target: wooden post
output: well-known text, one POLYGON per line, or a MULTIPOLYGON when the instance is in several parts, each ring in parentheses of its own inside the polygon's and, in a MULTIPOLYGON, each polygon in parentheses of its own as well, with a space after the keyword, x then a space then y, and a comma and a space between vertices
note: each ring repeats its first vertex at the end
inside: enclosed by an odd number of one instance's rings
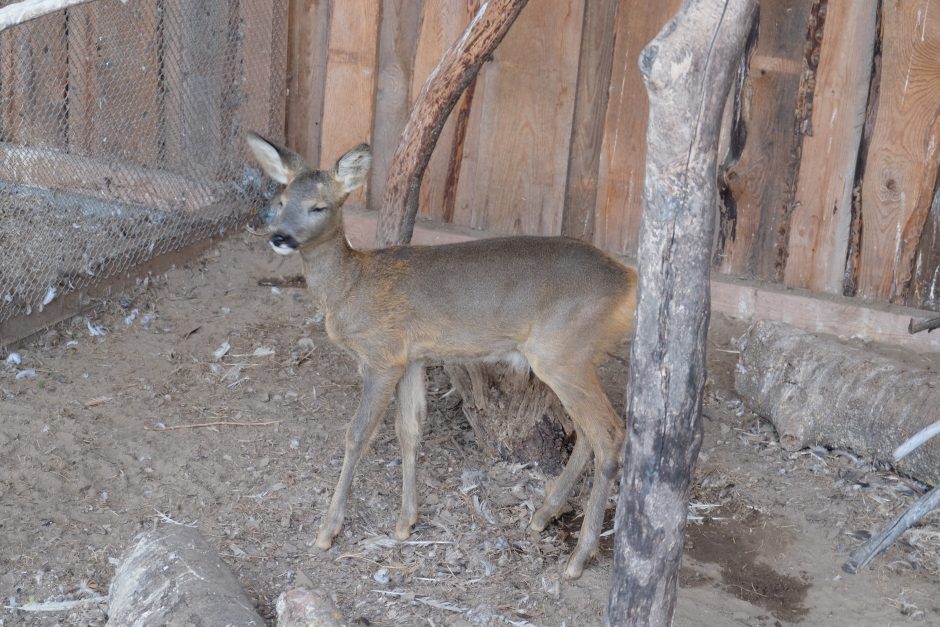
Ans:
POLYGON ((410 241, 414 226, 422 178, 439 134, 448 116, 464 90, 503 38, 528 0, 491 0, 482 6, 471 21, 462 37, 449 48, 416 100, 389 169, 376 237, 379 245, 401 244, 410 241))
POLYGON ((705 344, 709 315, 709 274, 716 205, 716 159, 721 117, 729 87, 758 7, 755 0, 687 0, 678 14, 640 54, 640 67, 650 100, 646 178, 639 253, 639 296, 629 378, 628 431, 616 520, 614 565, 606 625, 670 625, 675 607, 677 581, 686 521, 688 487, 702 437, 701 410, 705 370, 705 344))

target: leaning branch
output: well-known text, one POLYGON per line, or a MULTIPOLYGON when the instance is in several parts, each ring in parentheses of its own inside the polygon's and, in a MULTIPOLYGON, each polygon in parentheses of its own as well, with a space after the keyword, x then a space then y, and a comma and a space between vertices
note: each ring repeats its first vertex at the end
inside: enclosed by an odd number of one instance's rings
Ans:
POLYGON ((940 506, 940 489, 934 488, 919 499, 884 530, 853 552, 848 560, 842 567, 845 572, 855 574, 894 543, 904 532, 933 510, 940 506))
POLYGON ((483 64, 492 54, 528 0, 488 0, 483 2, 461 38, 448 49, 438 65, 432 72, 417 98, 389 167, 378 223, 376 240, 379 247, 410 242, 413 231, 422 178, 438 138, 449 115, 465 89, 476 76, 483 64))

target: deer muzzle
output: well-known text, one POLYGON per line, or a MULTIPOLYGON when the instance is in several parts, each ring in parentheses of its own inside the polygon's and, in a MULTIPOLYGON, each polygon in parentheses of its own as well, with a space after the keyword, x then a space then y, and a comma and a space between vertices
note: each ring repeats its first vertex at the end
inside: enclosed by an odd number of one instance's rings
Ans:
POLYGON ((280 232, 276 232, 271 235, 269 242, 275 252, 282 255, 288 255, 296 251, 299 246, 299 242, 292 236, 280 232))

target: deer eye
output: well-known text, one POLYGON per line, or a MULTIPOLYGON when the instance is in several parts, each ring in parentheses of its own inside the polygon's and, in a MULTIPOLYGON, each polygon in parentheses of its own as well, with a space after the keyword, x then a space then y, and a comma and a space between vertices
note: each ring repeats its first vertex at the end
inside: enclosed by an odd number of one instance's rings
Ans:
POLYGON ((320 212, 326 209, 328 207, 324 206, 312 206, 308 208, 308 213, 312 214, 320 212))

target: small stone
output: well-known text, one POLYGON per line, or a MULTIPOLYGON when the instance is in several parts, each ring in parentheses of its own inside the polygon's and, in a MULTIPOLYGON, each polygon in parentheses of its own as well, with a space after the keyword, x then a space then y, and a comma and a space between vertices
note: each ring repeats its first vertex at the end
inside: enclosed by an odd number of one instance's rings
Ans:
POLYGON ((345 617, 341 614, 333 601, 324 591, 319 589, 296 588, 280 595, 276 603, 276 609, 279 627, 297 627, 309 625, 317 625, 323 627, 340 627, 347 624, 345 617))

